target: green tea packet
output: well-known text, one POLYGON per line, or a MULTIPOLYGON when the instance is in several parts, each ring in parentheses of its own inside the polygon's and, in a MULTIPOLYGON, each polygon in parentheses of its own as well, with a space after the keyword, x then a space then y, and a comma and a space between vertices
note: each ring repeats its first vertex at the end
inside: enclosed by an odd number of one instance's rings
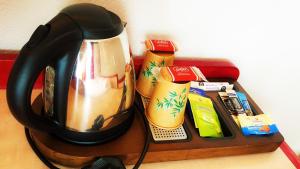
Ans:
POLYGON ((212 102, 211 99, 202 96, 194 93, 190 93, 188 96, 190 103, 191 108, 196 128, 198 128, 200 136, 203 137, 217 137, 215 138, 223 137, 221 126, 219 121, 218 116, 215 110, 212 102))

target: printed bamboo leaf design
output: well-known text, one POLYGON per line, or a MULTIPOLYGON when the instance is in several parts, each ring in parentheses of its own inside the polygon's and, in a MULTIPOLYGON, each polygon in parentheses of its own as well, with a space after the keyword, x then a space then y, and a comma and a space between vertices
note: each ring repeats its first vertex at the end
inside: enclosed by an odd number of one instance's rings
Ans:
POLYGON ((158 100, 160 99, 157 99, 157 108, 163 108, 163 103, 158 100))
POLYGON ((157 78, 153 76, 152 79, 151 83, 152 83, 153 86, 155 86, 157 82, 157 78))
POLYGON ((164 59, 163 58, 162 63, 161 61, 158 65, 156 62, 152 61, 150 61, 148 65, 146 67, 142 72, 143 75, 147 78, 151 78, 152 87, 153 86, 155 86, 157 82, 157 77, 154 76, 153 69, 156 67, 161 67, 166 65, 164 64, 166 64, 164 59))
POLYGON ((170 91, 172 92, 169 92, 169 96, 172 98, 176 97, 177 95, 178 94, 174 91, 170 91))
POLYGON ((142 72, 145 77, 148 78, 153 75, 152 70, 148 67, 146 67, 144 71, 143 69, 143 72, 142 72))
POLYGON ((150 61, 149 66, 151 70, 155 67, 157 66, 155 62, 154 61, 150 61))
POLYGON ((170 100, 166 98, 164 98, 163 103, 167 109, 170 107, 174 106, 173 105, 171 101, 172 100, 170 100))
POLYGON ((165 66, 165 63, 166 65, 164 58, 161 63, 158 65, 161 67, 165 66))
POLYGON ((170 108, 172 109, 171 115, 175 118, 178 113, 180 113, 184 106, 184 102, 186 99, 186 88, 184 88, 179 94, 175 91, 170 91, 168 97, 164 97, 161 101, 159 99, 155 99, 157 100, 157 102, 156 106, 157 110, 162 109, 166 110, 170 108))

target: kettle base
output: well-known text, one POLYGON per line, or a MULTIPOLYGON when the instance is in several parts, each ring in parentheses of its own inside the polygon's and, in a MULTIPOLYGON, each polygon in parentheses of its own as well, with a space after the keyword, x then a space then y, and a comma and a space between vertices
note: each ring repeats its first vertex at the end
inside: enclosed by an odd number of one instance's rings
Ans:
MULTIPOLYGON (((132 106, 128 111, 124 121, 121 123, 109 129, 103 131, 83 132, 72 131, 62 127, 54 133, 50 133, 55 137, 56 136, 61 139, 68 142, 76 144, 86 145, 101 144, 112 140, 120 136, 126 132, 131 126, 134 119, 134 111, 132 106)), ((42 114, 43 110, 43 101, 41 93, 39 96, 37 96, 32 105, 33 111, 37 113, 38 114, 42 114)))
MULTIPOLYGON (((75 168, 79 168, 87 165, 93 162, 98 157, 94 156, 77 156, 66 154, 61 153, 54 150, 49 147, 44 143, 43 144, 43 140, 44 139, 40 140, 38 135, 38 131, 34 130, 30 130, 30 135, 36 146, 42 154, 44 156, 49 160, 54 163, 55 163, 56 166, 60 166, 58 165, 65 166, 75 168)), ((51 139, 58 139, 54 137, 49 136, 51 137, 49 141, 51 141, 51 139)))

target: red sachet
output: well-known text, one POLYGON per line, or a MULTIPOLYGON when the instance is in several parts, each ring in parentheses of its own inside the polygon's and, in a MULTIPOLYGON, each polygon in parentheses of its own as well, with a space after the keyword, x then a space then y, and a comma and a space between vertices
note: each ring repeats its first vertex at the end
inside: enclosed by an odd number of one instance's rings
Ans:
POLYGON ((173 53, 178 50, 177 49, 175 45, 172 41, 166 40, 147 40, 145 41, 146 47, 147 49, 153 52, 166 52, 173 53))
POLYGON ((160 71, 164 79, 170 81, 174 82, 193 81, 207 81, 203 74, 202 73, 197 67, 191 66, 171 66, 167 67, 162 67, 160 71))

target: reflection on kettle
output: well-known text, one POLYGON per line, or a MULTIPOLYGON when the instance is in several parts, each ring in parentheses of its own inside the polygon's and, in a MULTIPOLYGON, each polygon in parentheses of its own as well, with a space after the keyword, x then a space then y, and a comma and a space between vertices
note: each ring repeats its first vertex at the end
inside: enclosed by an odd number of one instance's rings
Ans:
MULTIPOLYGON (((68 93, 66 127, 72 130, 83 132, 89 130, 96 130, 118 124, 118 120, 122 115, 126 115, 125 111, 131 106, 134 97, 133 92, 134 88, 132 63, 129 53, 129 49, 127 41, 126 33, 125 31, 116 37, 103 40, 84 40, 79 51, 69 87, 68 93)), ((55 70, 50 66, 46 67, 44 97, 45 110, 49 116, 53 115, 53 103, 52 99, 54 86, 53 80, 55 75, 55 70)))

